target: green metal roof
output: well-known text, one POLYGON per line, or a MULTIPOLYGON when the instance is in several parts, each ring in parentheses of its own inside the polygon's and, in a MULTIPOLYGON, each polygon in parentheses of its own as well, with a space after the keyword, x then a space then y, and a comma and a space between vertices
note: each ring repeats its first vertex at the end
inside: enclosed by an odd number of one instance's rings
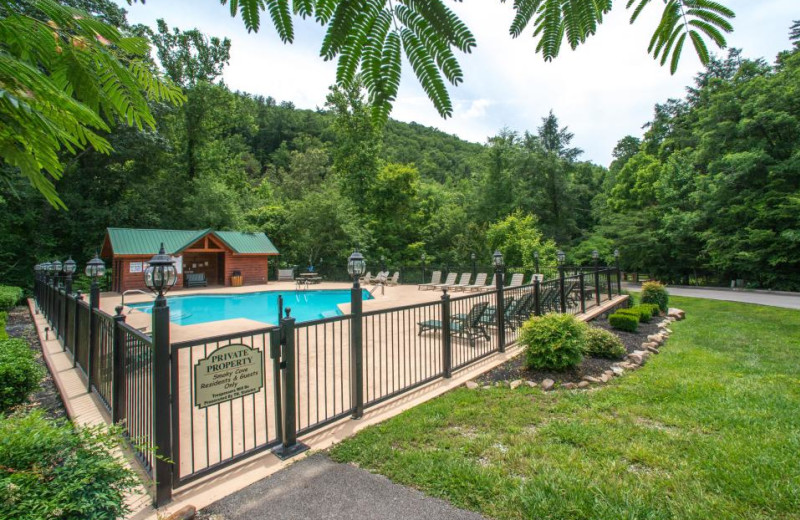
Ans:
POLYGON ((200 230, 171 230, 149 229, 109 228, 107 232, 111 247, 114 255, 147 255, 156 254, 163 241, 167 254, 174 254, 179 253, 210 233, 214 234, 236 253, 245 254, 280 254, 264 233, 247 233, 231 231, 215 232, 210 229, 200 230))
POLYGON ((242 254, 279 254, 278 250, 263 232, 257 233, 249 233, 233 231, 215 231, 214 234, 218 237, 227 245, 236 252, 242 254))

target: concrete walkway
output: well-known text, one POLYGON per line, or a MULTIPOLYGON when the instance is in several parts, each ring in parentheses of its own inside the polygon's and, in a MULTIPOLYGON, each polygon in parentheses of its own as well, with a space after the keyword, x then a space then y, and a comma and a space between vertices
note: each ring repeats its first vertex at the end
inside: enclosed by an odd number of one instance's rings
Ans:
POLYGON ((324 454, 318 453, 306 458, 277 473, 217 502, 202 510, 198 518, 211 518, 216 514, 227 520, 362 520, 394 520, 400 518, 407 520, 479 520, 485 518, 475 513, 458 509, 442 500, 426 496, 419 491, 395 484, 386 478, 349 465, 335 463, 324 454))
MULTIPOLYGON (((778 293, 755 291, 737 291, 726 289, 702 287, 691 288, 687 287, 678 287, 668 286, 668 290, 671 295, 698 298, 757 304, 778 307, 793 309, 800 309, 800 294, 794 293, 778 293)), ((637 291, 641 289, 640 285, 632 284, 623 284, 623 289, 637 291)))

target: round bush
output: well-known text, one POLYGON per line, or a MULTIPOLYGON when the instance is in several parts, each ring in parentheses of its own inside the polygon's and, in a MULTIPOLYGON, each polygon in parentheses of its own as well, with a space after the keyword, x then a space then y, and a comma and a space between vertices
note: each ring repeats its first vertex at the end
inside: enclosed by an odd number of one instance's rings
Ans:
POLYGON ((614 334, 606 330, 598 328, 591 327, 586 331, 585 338, 585 349, 587 354, 595 357, 611 359, 621 359, 627 354, 626 350, 620 339, 614 334))
POLYGON ((643 308, 649 309, 652 317, 658 316, 660 312, 660 307, 656 304, 644 303, 640 305, 643 308))
POLYGON ((530 369, 563 370, 577 365, 582 359, 584 343, 584 336, 587 326, 571 315, 551 313, 544 316, 532 318, 523 325, 520 336, 520 341, 525 346, 526 366, 530 369))
POLYGON ((642 304, 634 308, 639 312, 639 319, 640 323, 649 323, 652 317, 652 306, 649 304, 642 304))
POLYGON ((16 414, 6 417, 0 415, 0 518, 37 520, 54 519, 109 519, 123 518, 128 509, 125 503, 125 493, 137 484, 133 474, 123 461, 114 457, 109 450, 121 444, 118 431, 100 427, 74 429, 70 422, 48 420, 39 409, 27 414, 16 414))
POLYGON ((4 412, 24 402, 30 394, 37 389, 43 375, 42 369, 36 362, 32 351, 24 340, 16 338, 0 340, 0 412, 4 412))
POLYGON ((642 285, 642 289, 640 297, 640 302, 654 304, 658 306, 661 312, 667 313, 668 309, 669 295, 664 285, 658 282, 647 282, 642 285))
POLYGON ((629 332, 635 332, 638 330, 639 316, 618 312, 609 316, 609 323, 613 328, 629 332))

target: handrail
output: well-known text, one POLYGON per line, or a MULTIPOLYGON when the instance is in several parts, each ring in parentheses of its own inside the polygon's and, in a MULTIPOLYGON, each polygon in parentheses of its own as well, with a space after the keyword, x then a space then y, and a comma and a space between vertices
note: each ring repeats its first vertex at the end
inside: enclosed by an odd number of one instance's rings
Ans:
POLYGON ((152 296, 151 294, 142 290, 136 289, 131 289, 123 292, 122 295, 121 302, 121 306, 125 307, 125 296, 128 294, 134 294, 132 293, 148 295, 152 296))

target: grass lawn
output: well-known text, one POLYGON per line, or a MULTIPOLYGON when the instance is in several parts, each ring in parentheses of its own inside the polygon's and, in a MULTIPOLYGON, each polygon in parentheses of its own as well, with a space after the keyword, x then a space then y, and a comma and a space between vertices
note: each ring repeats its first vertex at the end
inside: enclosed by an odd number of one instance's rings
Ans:
POLYGON ((333 459, 355 464, 492 518, 720 519, 737 518, 800 518, 800 311, 744 304, 674 297, 670 304, 687 310, 687 320, 672 325, 674 333, 660 355, 651 359, 646 366, 594 391, 561 391, 547 394, 526 387, 515 389, 468 390, 463 387, 367 430, 331 449, 333 459))

